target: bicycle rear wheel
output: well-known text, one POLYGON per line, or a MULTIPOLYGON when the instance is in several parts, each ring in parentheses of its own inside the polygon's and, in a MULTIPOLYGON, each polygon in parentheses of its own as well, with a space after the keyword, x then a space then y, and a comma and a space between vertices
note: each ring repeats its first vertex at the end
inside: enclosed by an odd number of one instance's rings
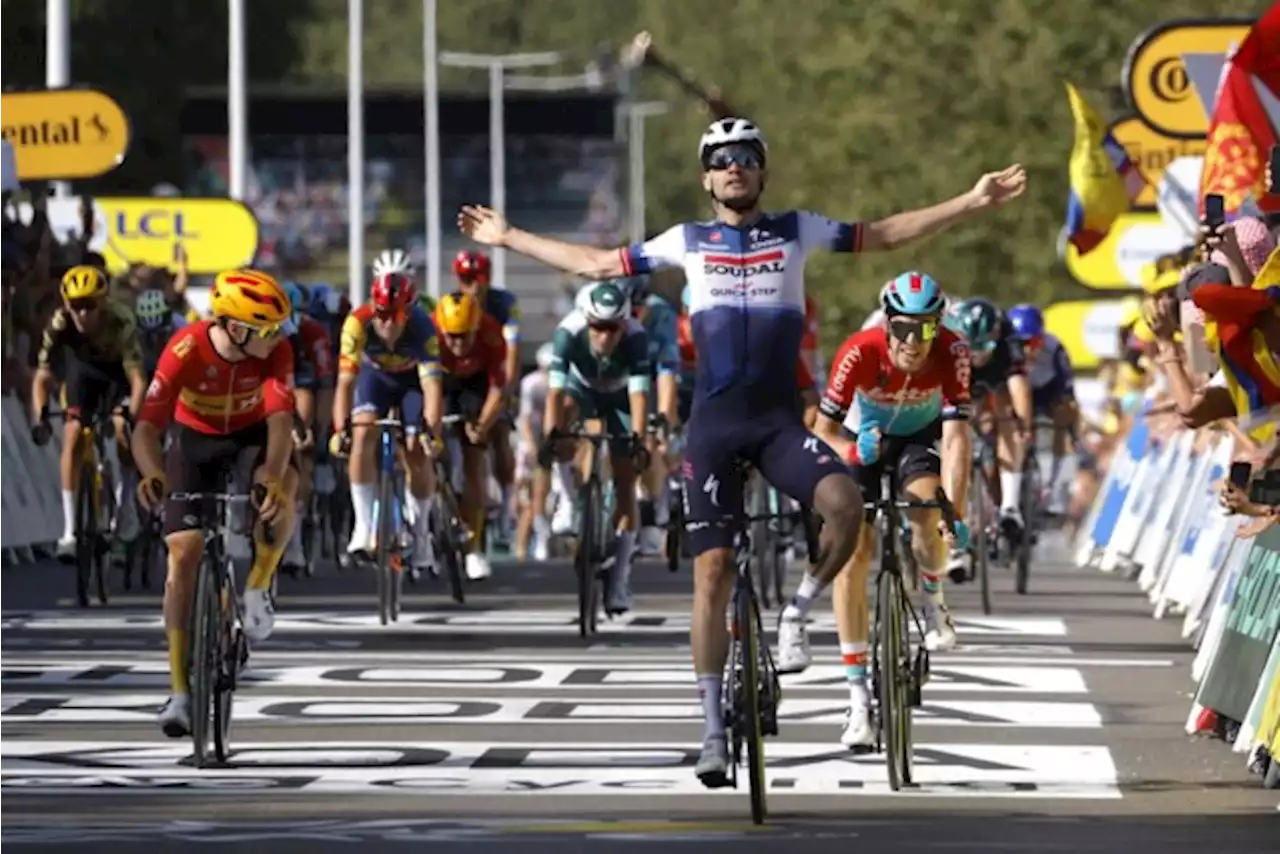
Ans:
POLYGON ((766 787, 761 704, 760 640, 753 602, 753 595, 749 585, 740 583, 735 596, 735 620, 741 640, 738 647, 741 678, 739 686, 741 696, 737 706, 737 726, 747 747, 749 788, 753 824, 762 824, 766 815, 766 787))
POLYGON ((82 608, 88 608, 91 576, 96 560, 96 520, 93 510, 92 483, 93 474, 91 470, 81 469, 76 502, 77 512, 76 545, 75 559, 76 565, 76 591, 78 604, 82 608))
POLYGON ((108 583, 110 566, 112 561, 112 536, 108 533, 112 524, 112 520, 116 519, 116 511, 114 489, 110 479, 104 476, 99 484, 96 479, 93 481, 98 492, 96 507, 100 510, 96 514, 94 544, 93 584, 99 604, 104 605, 108 604, 108 583))
POLYGON ((595 555, 600 545, 594 542, 597 532, 597 515, 600 511, 601 498, 598 481, 592 476, 580 489, 581 510, 580 515, 581 522, 575 564, 575 571, 577 576, 579 613, 578 620, 580 637, 584 638, 596 631, 599 588, 595 555))
POLYGON ((188 662, 188 676, 191 694, 191 734, 196 767, 203 768, 210 764, 210 747, 215 689, 221 665, 218 659, 219 610, 220 584, 218 577, 221 568, 215 566, 209 556, 202 557, 198 571, 195 596, 193 600, 193 617, 189 624, 191 653, 188 662))
POLYGON ((392 569, 391 565, 393 529, 392 488, 391 478, 382 472, 379 476, 378 499, 376 507, 377 521, 375 560, 379 606, 379 617, 381 625, 387 625, 391 619, 392 577, 392 569))
POLYGON ((989 576, 989 565, 990 559, 988 537, 988 530, 986 525, 987 507, 987 495, 984 481, 979 476, 971 482, 971 510, 969 517, 972 523, 973 542, 971 544, 971 555, 979 582, 983 615, 990 615, 993 609, 989 576))
POLYGON ((668 571, 673 573, 678 570, 682 547, 682 538, 684 534, 683 501, 675 498, 675 485, 671 489, 671 495, 669 511, 669 519, 665 547, 668 571))
POLYGON ((1019 497, 1023 519, 1023 532, 1015 554, 1016 566, 1015 587, 1017 594, 1026 595, 1028 588, 1029 570, 1033 539, 1038 522, 1039 480, 1039 468, 1034 456, 1035 451, 1033 447, 1028 452, 1022 485, 1022 493, 1019 497))
POLYGON ((464 571, 465 553, 460 523, 461 515, 457 505, 457 500, 451 486, 442 480, 443 485, 441 492, 441 498, 435 522, 438 528, 437 554, 444 557, 452 597, 456 603, 460 605, 465 603, 464 571))
POLYGON ((216 628, 215 664, 212 701, 214 752, 219 763, 225 763, 231 753, 230 738, 234 691, 239 663, 239 651, 235 617, 236 605, 236 593, 234 585, 234 566, 229 560, 219 574, 219 582, 216 586, 213 600, 216 628))
POLYGON ((880 622, 877 640, 878 644, 879 673, 877 679, 878 709, 884 734, 886 760, 890 789, 898 792, 905 782, 903 757, 909 753, 909 744, 904 748, 904 742, 910 739, 904 725, 904 717, 910 714, 903 686, 904 674, 902 639, 905 629, 902 610, 902 588, 900 575, 892 573, 882 573, 877 588, 877 610, 880 622))

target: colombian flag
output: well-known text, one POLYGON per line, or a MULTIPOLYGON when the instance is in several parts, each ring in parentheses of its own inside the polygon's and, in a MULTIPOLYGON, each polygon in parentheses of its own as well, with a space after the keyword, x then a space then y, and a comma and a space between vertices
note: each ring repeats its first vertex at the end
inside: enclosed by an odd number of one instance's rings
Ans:
POLYGON ((1104 124, 1071 83, 1066 83, 1075 126, 1075 138, 1069 166, 1070 189, 1065 228, 1067 239, 1081 255, 1087 254, 1101 242, 1117 218, 1129 210, 1133 201, 1145 186, 1145 181, 1123 147, 1107 132, 1104 124))

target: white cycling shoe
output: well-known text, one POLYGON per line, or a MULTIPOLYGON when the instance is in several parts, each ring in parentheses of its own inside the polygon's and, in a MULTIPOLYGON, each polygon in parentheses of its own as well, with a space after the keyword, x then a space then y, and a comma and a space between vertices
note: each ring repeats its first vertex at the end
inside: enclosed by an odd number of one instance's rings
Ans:
POLYGON ((158 718, 162 730, 168 738, 180 738, 187 737, 190 733, 191 726, 190 717, 190 696, 186 693, 175 693, 168 698, 159 713, 158 718))
POLYGON ((840 739, 841 744, 855 753, 866 753, 874 750, 875 740, 875 734, 872 725, 869 704, 866 700, 856 701, 851 699, 850 706, 847 713, 847 720, 840 739))
POLYGON ((944 604, 939 603, 926 606, 926 621, 927 629, 925 637, 925 648, 930 652, 953 650, 957 644, 957 636, 953 620, 948 607, 944 604))
POLYGON ((777 671, 781 674, 786 674, 803 672, 811 664, 812 658, 807 631, 807 627, 804 618, 796 619, 786 619, 780 615, 777 631, 778 640, 777 671))
POLYGON ((265 641, 270 637, 274 626, 274 612, 270 589, 246 589, 244 595, 244 608, 243 625, 245 636, 253 643, 265 641))
POLYGON ((489 578, 492 573, 491 567, 486 557, 478 553, 469 553, 466 555, 464 571, 469 580, 481 580, 489 578))

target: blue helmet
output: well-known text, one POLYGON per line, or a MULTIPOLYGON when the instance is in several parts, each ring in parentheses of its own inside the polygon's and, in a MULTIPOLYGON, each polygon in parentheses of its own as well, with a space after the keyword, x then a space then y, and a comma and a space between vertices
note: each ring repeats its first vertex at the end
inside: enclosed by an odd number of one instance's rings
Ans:
POLYGON ((939 315, 945 307, 944 295, 938 283, 928 274, 912 271, 901 274, 886 285, 881 293, 881 303, 886 315, 939 315))
POLYGON ((289 319, 286 324, 288 334, 296 334, 307 298, 305 291, 294 281, 285 281, 283 285, 284 290, 290 301, 292 310, 289 319))
POLYGON ((310 287, 306 313, 313 317, 327 317, 330 313, 328 305, 330 295, 333 290, 329 284, 315 284, 310 287))
POLYGON ((1036 339, 1044 335, 1045 331, 1044 317, 1039 308, 1031 304, 1019 304, 1009 310, 1007 316, 1013 326, 1014 334, 1019 338, 1026 340, 1036 339))

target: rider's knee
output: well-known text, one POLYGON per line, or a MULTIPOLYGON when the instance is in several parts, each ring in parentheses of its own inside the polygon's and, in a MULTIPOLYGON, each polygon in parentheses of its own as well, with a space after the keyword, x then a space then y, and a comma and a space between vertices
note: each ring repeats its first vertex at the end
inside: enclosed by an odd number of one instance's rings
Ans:
POLYGON ((847 531, 851 536, 860 529, 863 516, 863 500, 860 488, 851 476, 839 474, 829 474, 820 481, 814 491, 813 507, 822 518, 824 527, 833 526, 833 531, 847 531))
POLYGON ((170 583, 181 580, 175 578, 175 573, 181 574, 194 570, 201 556, 203 549, 203 534, 197 530, 174 532, 165 538, 166 545, 169 557, 168 566, 170 583))
POLYGON ((705 595, 711 595, 729 579, 733 568, 734 551, 731 547, 717 546, 698 553, 694 559, 694 578, 695 596, 701 591, 705 595))

